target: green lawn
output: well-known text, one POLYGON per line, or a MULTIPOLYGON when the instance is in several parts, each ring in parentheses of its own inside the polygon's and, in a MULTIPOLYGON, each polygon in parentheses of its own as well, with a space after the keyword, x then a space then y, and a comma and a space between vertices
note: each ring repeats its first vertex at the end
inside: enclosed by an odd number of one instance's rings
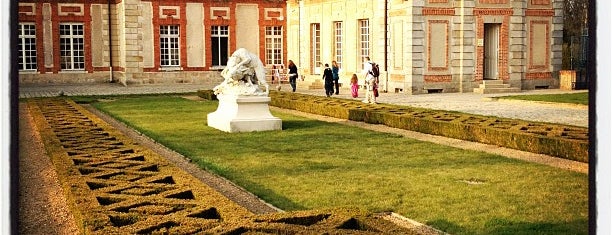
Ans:
POLYGON ((192 101, 177 97, 118 98, 114 101, 94 103, 94 106, 120 119, 161 143, 187 156, 200 166, 227 178, 281 209, 292 210, 346 206, 354 206, 374 211, 393 211, 453 234, 588 234, 588 175, 520 161, 486 153, 463 150, 402 137, 397 135, 377 132, 275 112, 272 113, 283 120, 283 131, 243 133, 226 133, 207 126, 206 115, 216 110, 218 103, 211 101, 192 101))
POLYGON ((513 99, 519 100, 538 101, 550 102, 561 103, 568 103, 577 104, 588 105, 588 92, 582 92, 578 93, 556 94, 534 95, 526 95, 506 96, 498 97, 504 99, 513 99))

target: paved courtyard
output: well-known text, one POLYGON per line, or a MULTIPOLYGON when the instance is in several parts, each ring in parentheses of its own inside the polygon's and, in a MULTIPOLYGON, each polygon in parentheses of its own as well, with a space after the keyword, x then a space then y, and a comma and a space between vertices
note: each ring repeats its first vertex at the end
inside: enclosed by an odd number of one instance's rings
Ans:
MULTIPOLYGON (((518 93, 490 94, 460 93, 445 93, 410 95, 399 93, 381 93, 377 101, 383 103, 403 105, 441 110, 449 110, 482 115, 503 117, 534 121, 557 123, 584 127, 588 127, 588 116, 589 112, 587 107, 578 105, 554 104, 546 103, 500 100, 495 97, 513 95, 567 93, 584 92, 584 90, 578 91, 568 91, 556 89, 547 89, 545 90, 531 90, 518 93)), ((63 85, 59 84, 47 85, 24 85, 19 88, 19 98, 42 97, 51 97, 61 94, 69 96, 82 95, 140 94, 178 93, 193 92, 203 89, 212 89, 214 85, 186 84, 152 84, 143 85, 129 84, 127 87, 116 83, 101 83, 97 84, 75 85, 63 85)), ((307 94, 324 96, 324 89, 308 90, 305 83, 298 83, 297 92, 307 94)), ((344 87, 337 97, 351 99, 350 91, 344 87)), ((290 91, 289 85, 283 85, 282 91, 290 91)), ((360 90, 359 99, 363 99, 365 90, 360 90)))

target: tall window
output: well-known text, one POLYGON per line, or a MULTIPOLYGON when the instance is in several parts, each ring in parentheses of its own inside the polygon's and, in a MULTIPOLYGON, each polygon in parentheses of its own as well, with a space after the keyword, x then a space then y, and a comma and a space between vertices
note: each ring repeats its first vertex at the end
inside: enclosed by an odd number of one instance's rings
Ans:
POLYGON ((271 27, 266 27, 265 34, 265 42, 266 64, 282 64, 283 59, 282 56, 282 43, 283 45, 282 37, 283 39, 282 30, 282 26, 273 26, 271 27))
POLYGON ((84 70, 85 66, 84 49, 84 28, 82 23, 62 23, 59 25, 60 43, 60 64, 62 70, 84 70))
POLYGON ((342 68, 343 55, 342 52, 342 42, 343 30, 343 26, 342 22, 334 22, 334 44, 335 56, 335 60, 340 68, 342 68))
POLYGON ((312 53, 311 51, 312 61, 311 65, 312 67, 312 71, 314 71, 314 74, 320 74, 321 60, 321 56, 320 49, 321 51, 320 38, 320 24, 316 23, 311 25, 311 43, 312 53))
POLYGON ((369 24, 369 20, 367 19, 362 19, 364 20, 359 20, 359 55, 361 60, 357 63, 361 63, 363 58, 370 56, 370 45, 369 24))
POLYGON ((160 62, 162 67, 169 67, 180 66, 179 33, 179 25, 161 25, 160 28, 160 62))
POLYGON ((229 26, 212 26, 211 31, 211 38, 212 66, 223 66, 227 65, 227 61, 229 57, 229 26))
POLYGON ((28 23, 19 23, 18 33, 19 37, 18 43, 19 57, 18 59, 19 69, 24 71, 33 70, 37 70, 37 62, 36 39, 36 29, 34 24, 28 23))

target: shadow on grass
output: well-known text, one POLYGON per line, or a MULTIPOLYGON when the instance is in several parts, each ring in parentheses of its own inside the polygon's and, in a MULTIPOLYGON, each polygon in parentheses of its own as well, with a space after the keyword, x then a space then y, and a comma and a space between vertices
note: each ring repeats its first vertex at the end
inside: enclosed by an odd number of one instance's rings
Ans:
POLYGON ((315 120, 283 120, 282 127, 283 125, 283 130, 298 129, 307 129, 319 127, 325 124, 326 123, 321 121, 315 120))
POLYGON ((466 233, 466 229, 456 224, 445 219, 436 219, 438 220, 429 221, 428 220, 427 225, 450 234, 456 234, 461 232, 466 233))
POLYGON ((570 221, 540 222, 533 222, 513 221, 506 219, 495 218, 488 221, 485 225, 485 234, 505 234, 509 235, 522 234, 588 234, 588 219, 582 219, 570 221), (583 230, 580 229, 582 226, 583 230))
POLYGON ((427 225, 434 227, 439 230, 452 234, 485 234, 508 235, 516 235, 523 234, 527 235, 536 234, 588 234, 588 220, 576 220, 568 222, 560 221, 556 223, 546 222, 532 222, 512 221, 507 219, 495 218, 489 220, 481 231, 473 231, 468 228, 460 226, 454 223, 444 219, 440 219, 427 222, 427 225), (580 229, 582 226, 583 230, 580 229))
MULTIPOLYGON (((272 190, 263 186, 252 181, 246 180, 239 180, 238 184, 264 201, 273 205, 276 207, 286 211, 303 210, 309 209, 300 204, 299 204, 280 194, 279 194, 272 190)), ((235 182, 237 181, 231 180, 235 182)))

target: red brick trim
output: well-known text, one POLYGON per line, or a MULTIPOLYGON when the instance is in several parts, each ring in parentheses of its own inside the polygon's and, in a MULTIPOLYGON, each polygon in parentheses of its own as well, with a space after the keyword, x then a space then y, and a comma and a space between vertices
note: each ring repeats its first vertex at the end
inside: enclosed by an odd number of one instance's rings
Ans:
POLYGON ((37 60, 37 72, 43 74, 47 71, 44 66, 45 63, 44 58, 44 37, 43 32, 42 9, 42 3, 29 3, 25 6, 20 2, 19 9, 19 14, 18 19, 19 23, 34 23, 36 28, 36 38, 37 60))
POLYGON ((114 66, 113 67, 113 72, 125 72, 125 68, 124 67, 114 66))
POLYGON ((175 9, 162 9, 162 15, 168 17, 175 18, 173 17, 177 16, 177 10, 175 9))
MULTIPOLYGON (((106 5, 110 2, 107 0, 89 0, 85 1, 81 0, 47 0, 43 1, 39 0, 20 0, 17 2, 22 3, 48 3, 52 4, 65 3, 82 3, 86 2, 88 4, 102 4, 106 5)), ((111 0, 110 3, 112 4, 116 4, 122 2, 121 0, 111 0)))
POLYGON ((525 16, 546 16, 551 17, 549 16, 554 16, 554 10, 550 9, 527 9, 525 12, 525 16))
POLYGON ((424 75, 424 81, 427 83, 436 83, 447 82, 451 82, 452 80, 452 75, 424 75))
POLYGON ((445 66, 443 67, 432 67, 431 64, 431 56, 428 56, 427 61, 427 67, 428 71, 447 71, 448 69, 449 47, 448 49, 449 43, 449 21, 447 20, 429 20, 428 23, 427 35, 428 35, 427 41, 427 45, 428 55, 431 55, 431 42, 432 40, 431 25, 435 23, 441 23, 446 25, 446 29, 445 48, 445 63, 444 61, 445 66))
POLYGON ((18 9, 19 16, 20 15, 35 15, 36 13, 36 5, 33 3, 31 3, 27 5, 23 4, 19 4, 18 9))
POLYGON ((550 4, 550 0, 531 0, 531 4, 534 5, 548 5, 550 4))
POLYGON ((42 13, 43 9, 43 3, 37 3, 36 8, 36 14, 37 18, 33 20, 36 22, 37 33, 36 31, 37 54, 37 58, 38 64, 37 62, 38 71, 42 74, 46 73, 47 72, 45 68, 45 56, 44 54, 45 50, 44 45, 45 39, 44 35, 42 13))
POLYGON ((268 11, 266 17, 271 18, 277 18, 281 16, 281 12, 277 11, 268 11))
POLYGON ((529 66, 528 64, 529 69, 546 69, 549 67, 550 61, 550 22, 547 20, 533 20, 535 21, 530 21, 529 26, 529 66), (546 42, 546 47, 545 64, 543 65, 534 65, 533 62, 533 34, 534 36, 533 26, 536 24, 542 24, 546 26, 545 31, 546 29, 546 34, 545 38, 546 42))
POLYGON ((179 26, 180 56, 179 54, 180 65, 183 70, 187 65, 187 46, 186 39, 187 35, 186 18, 186 2, 180 2, 176 3, 162 2, 166 5, 159 5, 160 3, 152 0, 153 13, 153 17, 152 21, 153 25, 154 49, 154 66, 151 68, 143 68, 143 71, 150 72, 159 72, 161 67, 160 50, 160 36, 159 27, 163 25, 177 25, 179 26), (174 17, 177 13, 175 7, 178 7, 178 13, 181 16, 174 17), (166 18, 162 18, 163 15, 166 18))
POLYGON ((18 16, 19 22, 32 21, 32 22, 40 20, 37 18, 42 18, 42 14, 41 16, 42 10, 42 3, 37 4, 32 3, 26 6, 22 4, 19 5, 19 9, 18 16))
MULTIPOLYGON (((92 63, 91 46, 91 22, 90 3, 84 3, 80 9, 83 9, 83 15, 76 15, 72 14, 63 16, 59 16, 60 10, 59 11, 60 6, 57 4, 51 4, 51 17, 52 21, 53 49, 53 63, 54 65, 52 71, 54 73, 58 73, 61 71, 60 54, 60 45, 59 24, 66 22, 79 22, 83 24, 84 32, 84 57, 85 66, 84 70, 89 73, 93 73, 94 71, 92 63)), ((67 6, 61 6, 62 10, 67 6)), ((41 27, 42 30, 42 24, 41 27)))
POLYGON ((232 1, 226 2, 220 2, 204 1, 204 35, 205 45, 207 45, 205 63, 205 67, 209 68, 212 67, 212 58, 211 47, 212 43, 211 38, 211 26, 229 26, 229 38, 228 53, 232 53, 236 48, 236 21, 235 17, 236 2, 232 1), (218 16, 214 18, 210 15, 214 13, 210 9, 214 7, 220 7, 229 8, 229 15, 224 17, 218 16))
POLYGON ((507 4, 508 2, 508 0, 479 0, 479 3, 484 4, 507 4))
POLYGON ((552 77, 552 73, 550 72, 533 72, 531 73, 526 73, 525 80, 532 80, 547 79, 551 79, 552 77))
POLYGON ((84 38, 85 46, 84 44, 85 56, 85 68, 89 73, 93 73, 92 55, 92 51, 91 46, 93 42, 92 43, 91 26, 91 4, 87 3, 84 6, 84 15, 83 19, 84 29, 84 38))
POLYGON ((183 70, 181 71, 207 71, 206 67, 183 67, 183 70))
POLYGON ((222 10, 213 10, 213 11, 212 15, 217 17, 221 17, 221 18, 229 16, 228 15, 228 11, 222 10))
POLYGON ((281 17, 286 15, 286 4, 276 3, 271 3, 267 4, 260 4, 259 9, 259 15, 264 17, 260 17, 259 24, 259 42, 260 40, 259 52, 260 58, 266 66, 265 33, 266 27, 280 26, 282 29, 283 38, 282 39, 283 43, 282 47, 283 53, 282 58, 283 58, 282 62, 288 61, 287 54, 287 36, 286 17, 281 17), (281 11, 271 10, 269 9, 281 9, 281 11), (277 12, 279 15, 275 17, 274 16, 277 12))
POLYGON ((80 7, 74 6, 61 6, 60 8, 60 12, 65 13, 82 13, 82 9, 80 7))
POLYGON ((449 16, 455 15, 455 9, 453 8, 439 8, 427 7, 422 9, 422 15, 451 15, 449 16))
POLYGON ((473 10, 473 14, 476 16, 483 15, 504 15, 506 16, 513 15, 514 10, 511 8, 477 8, 473 10))
MULTIPOLYGON (((499 34, 498 69, 499 79, 504 80, 509 80, 508 56, 509 35, 509 30, 510 16, 506 14, 503 18, 499 34)), ((483 80, 484 72, 484 45, 482 46, 477 46, 476 51, 477 59, 477 64, 475 74, 475 80, 483 80)), ((477 39, 484 39, 484 20, 482 16, 476 16, 477 32, 477 39)))
POLYGON ((108 67, 93 67, 93 71, 95 72, 106 71, 110 71, 110 68, 108 67))

